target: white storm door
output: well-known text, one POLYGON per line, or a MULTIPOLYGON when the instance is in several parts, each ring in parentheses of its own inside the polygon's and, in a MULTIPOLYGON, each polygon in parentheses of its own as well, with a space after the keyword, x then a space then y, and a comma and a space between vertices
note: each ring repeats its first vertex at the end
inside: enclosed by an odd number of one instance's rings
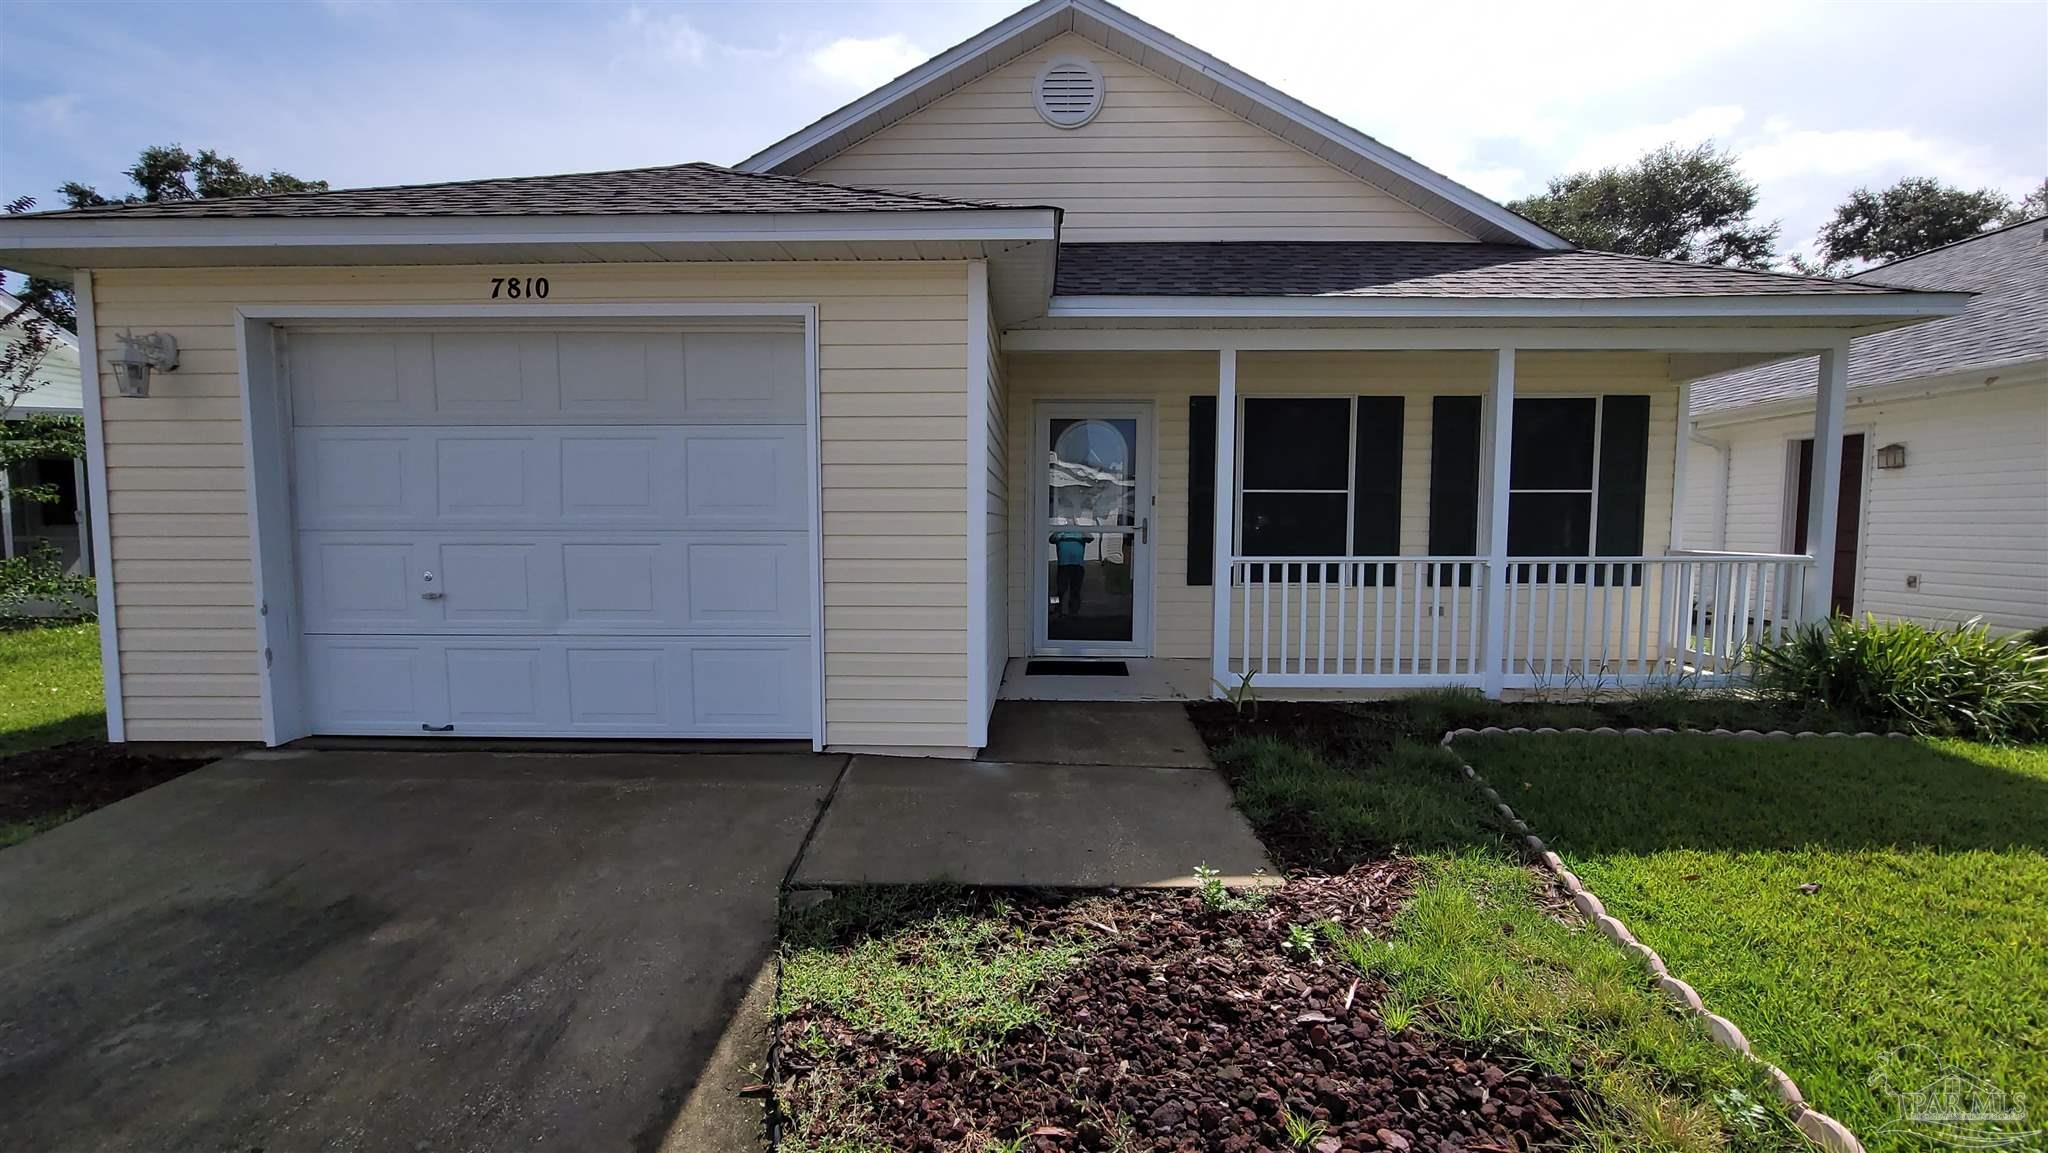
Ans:
POLYGON ((1034 653, 1080 656, 1142 656, 1150 654, 1152 626, 1153 409, 1149 403, 1047 402, 1037 405, 1034 420, 1033 533, 1026 543, 1033 584, 1034 653))

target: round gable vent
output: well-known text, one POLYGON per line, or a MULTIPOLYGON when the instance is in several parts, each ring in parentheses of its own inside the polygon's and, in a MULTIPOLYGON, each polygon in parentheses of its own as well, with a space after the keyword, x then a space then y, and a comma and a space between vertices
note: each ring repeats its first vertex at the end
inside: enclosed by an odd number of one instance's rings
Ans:
POLYGON ((1069 57, 1054 60, 1038 73, 1034 86, 1034 103, 1039 114, 1048 124, 1065 129, 1077 128, 1088 123, 1099 113, 1106 95, 1103 74, 1091 61, 1069 57))

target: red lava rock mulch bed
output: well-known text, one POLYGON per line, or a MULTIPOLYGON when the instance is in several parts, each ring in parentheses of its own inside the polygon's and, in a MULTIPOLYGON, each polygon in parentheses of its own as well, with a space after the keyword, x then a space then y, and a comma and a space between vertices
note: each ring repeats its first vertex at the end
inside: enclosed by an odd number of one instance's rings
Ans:
POLYGON ((1309 1150, 1517 1153, 1562 1144, 1576 1111, 1573 1085, 1561 1078, 1529 1073, 1416 1030, 1390 1035, 1376 1012, 1386 987, 1323 954, 1320 966, 1284 953, 1287 926, 1328 918, 1381 935, 1411 890, 1412 864, 1393 861, 1358 867, 1346 875, 1296 879, 1256 910, 1214 914, 1193 894, 1133 892, 1094 902, 1018 900, 1007 914, 1018 929, 1041 938, 1080 930, 1092 934, 1095 950, 1039 996, 1050 1024, 1013 1033, 987 1057, 903 1053, 884 1037, 855 1035, 836 1021, 799 1013, 779 1024, 791 1111, 807 1107, 806 1082, 820 1073, 796 1042, 810 1026, 838 1030, 830 1063, 840 1085, 875 1081, 869 1143, 894 1150, 983 1150, 990 1141, 1022 1137, 1028 1150, 1158 1150, 1246 1153, 1292 1150, 1282 1112, 1327 1126, 1309 1150))
POLYGON ((83 741, 21 752, 0 759, 0 824, 28 821, 73 811, 99 808, 203 766, 218 758, 209 756, 198 758, 140 753, 94 741, 83 741))

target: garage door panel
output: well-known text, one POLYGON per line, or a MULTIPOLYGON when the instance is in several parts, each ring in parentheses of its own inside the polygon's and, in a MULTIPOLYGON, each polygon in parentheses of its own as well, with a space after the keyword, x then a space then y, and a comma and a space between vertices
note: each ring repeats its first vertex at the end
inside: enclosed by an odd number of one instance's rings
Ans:
POLYGON ((505 625, 524 630, 548 629, 561 620, 559 542, 445 540, 429 546, 435 557, 441 621, 446 631, 461 632, 485 625, 505 625))
POLYGON ((561 401, 556 336, 545 333, 523 334, 479 332, 433 334, 432 410, 438 422, 461 423, 488 417, 510 418, 549 415, 561 412, 561 401))
POLYGON ((801 632, 809 629, 807 539, 786 535, 778 537, 713 538, 683 543, 687 625, 694 630, 734 632, 801 632))
POLYGON ((680 488, 684 498, 683 523, 804 528, 809 508, 806 445, 802 430, 693 429, 684 434, 682 445, 683 464, 680 488))
POLYGON ((308 632, 415 632, 429 627, 440 617, 432 602, 422 599, 421 574, 432 569, 435 558, 419 541, 383 536, 320 534, 300 537, 301 613, 308 632))
POLYGON ((683 650, 689 673, 689 690, 681 700, 689 730, 711 734, 807 735, 810 728, 807 649, 799 645, 698 641, 683 650))
POLYGON ((556 464, 549 437, 534 435, 510 436, 445 435, 433 445, 435 465, 436 520, 441 523, 501 523, 538 524, 558 519, 556 464))
POLYGON ((669 660, 661 647, 571 648, 565 654, 568 689, 569 724, 573 727, 657 732, 674 728, 669 660))
POLYGON ((801 337, 790 333, 692 333, 685 338, 684 391, 686 402, 681 416, 684 421, 712 423, 804 423, 807 418, 807 378, 801 337))
POLYGON ((558 719, 548 715, 548 706, 560 701, 560 691, 548 692, 546 666, 553 663, 539 646, 484 646, 468 643, 448 642, 443 649, 448 702, 447 721, 460 729, 482 727, 494 730, 547 727, 558 719))
POLYGON ((335 732, 417 732, 426 720, 446 712, 439 698, 439 652, 398 639, 307 637, 304 649, 309 692, 321 730, 335 732))

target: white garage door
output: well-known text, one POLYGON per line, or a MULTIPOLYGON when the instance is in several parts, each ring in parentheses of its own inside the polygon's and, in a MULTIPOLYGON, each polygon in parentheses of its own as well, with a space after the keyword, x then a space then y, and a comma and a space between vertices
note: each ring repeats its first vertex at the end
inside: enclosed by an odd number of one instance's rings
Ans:
POLYGON ((314 732, 352 734, 803 737, 812 734, 812 577, 803 335, 774 329, 494 331, 291 329, 284 338, 294 426, 294 510, 307 695, 314 732))

